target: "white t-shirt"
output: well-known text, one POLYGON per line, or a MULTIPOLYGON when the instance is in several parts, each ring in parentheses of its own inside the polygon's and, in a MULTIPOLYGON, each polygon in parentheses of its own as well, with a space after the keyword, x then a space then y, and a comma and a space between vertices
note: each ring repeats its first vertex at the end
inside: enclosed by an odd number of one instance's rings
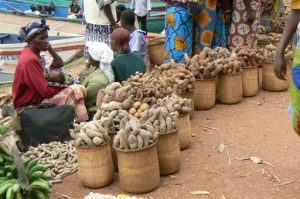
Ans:
POLYGON ((149 0, 132 0, 131 5, 131 9, 134 9, 134 13, 138 16, 142 17, 148 15, 148 13, 151 9, 151 1, 149 0))
MULTIPOLYGON (((97 0, 85 0, 83 1, 84 5, 84 14, 86 22, 87 23, 98 25, 111 25, 110 21, 109 20, 106 16, 103 9, 101 11, 96 1, 97 0)), ((116 14, 116 8, 117 2, 113 2, 115 3, 110 4, 113 16, 115 20, 117 19, 116 14)))

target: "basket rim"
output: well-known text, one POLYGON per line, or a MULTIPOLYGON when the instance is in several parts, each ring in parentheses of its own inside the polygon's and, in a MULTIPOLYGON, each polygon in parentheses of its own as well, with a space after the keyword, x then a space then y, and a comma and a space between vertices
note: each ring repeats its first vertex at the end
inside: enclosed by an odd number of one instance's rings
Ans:
POLYGON ((180 128, 181 127, 178 127, 174 130, 170 131, 166 133, 159 133, 159 137, 161 135, 167 135, 178 132, 180 128))
POLYGON ((181 95, 180 94, 193 93, 195 89, 194 89, 190 91, 186 91, 177 93, 177 94, 181 95))
POLYGON ((195 78, 196 81, 213 81, 218 77, 213 77, 215 78, 205 79, 201 79, 195 78))
POLYGON ((183 114, 179 114, 178 118, 181 117, 183 117, 191 113, 185 113, 183 114))
POLYGON ((160 38, 151 39, 147 42, 147 46, 158 45, 162 44, 166 42, 166 38, 164 37, 158 37, 160 38), (151 43, 151 41, 159 41, 156 43, 151 43))
POLYGON ((86 145, 82 146, 76 147, 76 149, 81 149, 85 150, 86 149, 90 149, 99 148, 104 146, 110 143, 111 139, 110 136, 109 138, 105 143, 98 146, 84 146, 86 145))
POLYGON ((239 72, 234 74, 226 74, 220 73, 220 75, 227 76, 236 76, 242 74, 242 71, 239 72))
POLYGON ((245 70, 250 69, 257 68, 259 66, 257 65, 255 66, 253 66, 241 67, 243 69, 247 69, 245 70))
POLYGON ((151 144, 145 147, 138 149, 120 149, 114 146, 112 147, 118 152, 132 153, 144 150, 152 147, 156 145, 157 144, 157 140, 156 138, 155 142, 154 142, 151 144))

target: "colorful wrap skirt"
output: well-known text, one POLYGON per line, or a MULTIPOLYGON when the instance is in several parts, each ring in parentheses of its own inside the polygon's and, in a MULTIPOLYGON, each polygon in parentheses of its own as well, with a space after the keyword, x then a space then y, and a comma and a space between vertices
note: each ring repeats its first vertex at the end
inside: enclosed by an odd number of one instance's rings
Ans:
POLYGON ((230 24, 225 24, 225 20, 224 15, 222 10, 221 9, 217 11, 217 18, 215 31, 212 43, 212 48, 221 47, 227 48, 227 41, 229 33, 230 28, 230 24))
POLYGON ((232 17, 232 21, 229 36, 228 43, 230 48, 234 48, 240 45, 245 46, 257 47, 258 24, 260 19, 260 11, 259 13, 261 2, 260 4, 260 0, 252 0, 251 3, 252 11, 253 9, 254 21, 250 24, 247 19, 246 0, 235 0, 233 5, 234 11, 232 17))
POLYGON ((168 63, 173 59, 177 62, 185 62, 184 53, 186 53, 192 57, 192 52, 193 30, 193 19, 189 14, 187 9, 183 6, 174 5, 167 9, 166 16, 166 43, 165 62, 168 63))
POLYGON ((204 47, 211 47, 212 42, 215 30, 216 22, 216 6, 217 0, 203 0, 198 2, 197 13, 199 13, 195 16, 194 23, 194 32, 193 53, 195 54, 199 54, 204 47))

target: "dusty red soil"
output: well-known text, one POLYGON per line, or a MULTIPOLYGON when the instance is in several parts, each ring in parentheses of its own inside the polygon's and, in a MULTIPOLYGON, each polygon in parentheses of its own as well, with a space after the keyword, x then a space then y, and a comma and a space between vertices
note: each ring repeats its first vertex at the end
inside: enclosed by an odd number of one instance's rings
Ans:
MULTIPOLYGON (((292 131, 292 124, 287 109, 289 101, 289 96, 288 92, 276 93, 260 91, 257 97, 249 98, 245 98, 242 103, 235 105, 225 105, 217 104, 213 109, 206 111, 196 111, 191 122, 193 135, 191 148, 181 152, 181 157, 182 163, 180 172, 168 177, 162 177, 159 188, 146 195, 158 199, 182 198, 186 199, 201 198, 228 199, 284 199, 293 199, 300 198, 300 172, 299 168, 300 160, 300 138, 292 131), (246 158, 252 156, 256 156, 273 165, 261 164, 256 164, 248 160, 237 160, 237 158, 246 158), (211 195, 193 195, 191 191, 208 191, 211 195), (226 146, 223 153, 218 152, 219 146, 222 142, 226 146), (263 101, 264 98, 267 102, 259 106, 257 104, 263 101), (218 130, 211 130, 204 127, 210 127, 220 129, 218 130)), ((96 192, 104 194, 111 194, 115 195, 124 193, 119 185, 118 177, 118 173, 115 174, 115 180, 111 185, 101 189, 89 189, 82 186, 77 177, 77 173, 64 179, 63 183, 54 186, 51 198, 56 199, 62 198, 57 193, 62 193, 72 198, 81 199, 90 192, 96 192)))

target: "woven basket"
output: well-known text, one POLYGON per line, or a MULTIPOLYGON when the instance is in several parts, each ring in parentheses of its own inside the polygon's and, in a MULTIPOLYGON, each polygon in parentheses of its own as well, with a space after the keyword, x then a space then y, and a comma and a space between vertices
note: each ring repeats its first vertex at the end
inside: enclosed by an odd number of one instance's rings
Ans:
POLYGON ((164 62, 165 44, 165 38, 155 38, 157 39, 152 39, 147 42, 147 48, 149 56, 150 62, 155 65, 162 65, 164 62))
POLYGON ((195 99, 195 109, 198 110, 205 110, 213 108, 215 104, 216 98, 216 79, 214 78, 215 79, 200 80, 196 80, 195 85, 194 97, 195 99))
POLYGON ((118 171, 118 166, 117 155, 115 149, 113 148, 113 144, 114 136, 118 133, 116 132, 109 132, 110 140, 111 140, 110 144, 111 148, 110 147, 113 163, 115 172, 116 171, 118 171))
POLYGON ((159 136, 157 144, 157 151, 159 164, 160 174, 163 175, 168 175, 173 174, 179 171, 180 169, 180 151, 179 140, 178 129, 171 132, 162 134, 159 134, 159 136))
POLYGON ((135 194, 146 193, 152 191, 158 187, 160 181, 160 177, 158 159, 157 154, 156 143, 155 143, 142 149, 134 150, 123 150, 116 148, 115 149, 117 152, 119 173, 120 185, 123 190, 127 192, 135 194))
POLYGON ((183 97, 184 98, 191 99, 191 106, 192 110, 190 114, 190 118, 192 119, 195 108, 194 99, 194 90, 192 91, 184 92, 179 94, 179 96, 183 97))
POLYGON ((273 63, 264 63, 263 68, 262 82, 263 88, 264 90, 276 92, 286 91, 288 88, 288 81, 285 81, 277 78, 274 73, 273 70, 273 63))
POLYGON ((220 103, 227 104, 234 104, 239 103, 242 101, 243 97, 242 78, 242 74, 240 73, 236 73, 238 74, 221 74, 219 75, 218 90, 218 98, 220 102, 220 103))
POLYGON ((259 80, 258 75, 257 66, 250 66, 252 67, 247 67, 243 68, 242 78, 243 92, 243 96, 245 97, 249 97, 256 96, 258 92, 259 80))
POLYGON ((78 161, 78 177, 81 183, 85 186, 91 188, 100 188, 108 185, 113 182, 114 174, 113 164, 111 155, 110 146, 110 140, 103 145, 96 147, 77 147, 76 149, 78 161))
POLYGON ((183 114, 178 117, 179 132, 179 136, 180 150, 182 150, 186 149, 190 146, 191 142, 191 126, 189 116, 190 118, 189 114, 183 114))

